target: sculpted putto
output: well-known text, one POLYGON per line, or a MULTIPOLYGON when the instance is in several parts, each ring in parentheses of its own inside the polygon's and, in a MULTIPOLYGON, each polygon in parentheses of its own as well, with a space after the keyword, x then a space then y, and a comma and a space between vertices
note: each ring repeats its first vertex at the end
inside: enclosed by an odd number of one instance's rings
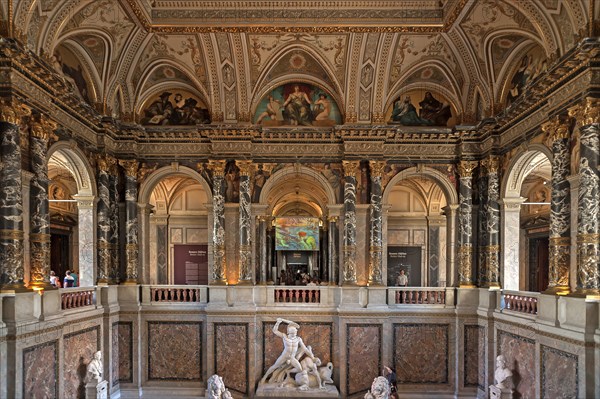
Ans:
POLYGON ((207 383, 206 398, 209 399, 232 399, 232 395, 225 386, 222 377, 215 374, 209 378, 207 383))
POLYGON ((390 389, 390 385, 387 379, 383 375, 375 378, 371 386, 371 389, 365 394, 364 399, 389 399, 391 391, 390 389))

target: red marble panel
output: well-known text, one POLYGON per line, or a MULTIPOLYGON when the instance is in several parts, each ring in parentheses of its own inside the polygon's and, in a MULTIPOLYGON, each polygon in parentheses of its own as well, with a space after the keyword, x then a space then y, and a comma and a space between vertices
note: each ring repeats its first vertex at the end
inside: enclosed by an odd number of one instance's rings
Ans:
MULTIPOLYGON (((306 345, 312 347, 313 352, 321 361, 324 366, 332 359, 332 346, 333 332, 331 323, 317 323, 299 322, 300 326, 298 334, 306 345)), ((274 363, 281 353, 283 349, 283 345, 282 340, 273 333, 272 329, 275 323, 263 323, 263 346, 264 350, 263 361, 263 374, 274 363)), ((280 325, 280 331, 285 331, 285 327, 280 325)))
POLYGON ((112 350, 112 368, 113 372, 112 377, 112 385, 114 386, 122 382, 133 383, 132 358, 132 322, 118 322, 113 323, 112 332, 112 341, 113 345, 112 350))
POLYGON ((574 398, 579 397, 578 392, 578 359, 577 355, 572 354, 542 345, 541 347, 542 355, 542 398, 574 398))
POLYGON ((479 363, 478 370, 478 384, 479 388, 485 391, 487 390, 486 385, 487 366, 486 357, 486 344, 487 336, 485 327, 480 327, 478 338, 479 363))
POLYGON ((94 353, 99 349, 99 326, 64 336, 64 398, 85 398, 85 381, 87 365, 92 358, 94 353))
POLYGON ((171 322, 153 321, 148 323, 148 380, 201 381, 202 375, 202 355, 201 322, 171 322))
POLYGON ((448 347, 449 325, 445 324, 394 324, 394 363, 399 383, 413 383, 417 384, 426 383, 448 383, 448 347))
POLYGON ((222 377, 227 387, 241 393, 247 393, 248 385, 248 370, 249 366, 248 349, 248 324, 242 323, 215 323, 214 328, 215 366, 215 373, 222 377))
POLYGON ((49 399, 58 397, 57 374, 58 357, 57 346, 57 341, 53 341, 25 349, 23 351, 23 398, 40 398, 49 399))
POLYGON ((347 369, 347 374, 346 389, 349 396, 370 389, 372 383, 375 378, 380 375, 382 370, 381 355, 381 349, 382 325, 357 325, 347 324, 347 343, 346 347, 347 369))
POLYGON ((535 357, 535 343, 533 340, 502 331, 498 331, 499 340, 498 347, 498 354, 502 354, 506 357, 507 367, 513 371, 513 383, 515 386, 516 395, 523 399, 531 399, 536 398, 535 357))
MULTIPOLYGON (((484 387, 479 382, 481 371, 480 373, 481 360, 484 358, 485 352, 480 349, 480 337, 483 333, 483 327, 475 325, 465 325, 464 330, 464 366, 465 370, 464 375, 464 386, 479 386, 484 387)), ((482 372, 483 374, 485 371, 485 367, 482 372)))

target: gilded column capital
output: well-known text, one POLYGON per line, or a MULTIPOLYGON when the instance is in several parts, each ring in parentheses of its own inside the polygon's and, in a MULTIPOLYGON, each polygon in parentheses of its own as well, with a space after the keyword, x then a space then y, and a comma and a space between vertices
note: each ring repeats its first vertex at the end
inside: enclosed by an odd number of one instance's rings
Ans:
POLYGON ((58 124, 52 120, 48 117, 44 115, 40 115, 32 121, 30 131, 32 136, 41 139, 45 141, 49 140, 50 135, 52 135, 58 124))
POLYGON ((226 161, 224 160, 209 160, 208 163, 208 169, 212 171, 213 175, 218 176, 224 176, 225 171, 226 161))
POLYGON ((111 174, 117 162, 115 158, 109 155, 104 154, 104 155, 101 154, 97 155, 96 160, 98 166, 100 170, 111 174))
POLYGON ((370 170, 371 174, 371 177, 382 177, 384 170, 385 166, 387 165, 387 161, 369 161, 370 170))
POLYGON ((552 141, 564 139, 569 137, 569 129, 568 125, 557 116, 557 117, 545 123, 541 126, 543 132, 545 132, 552 141))
POLYGON ((238 160, 240 161, 236 161, 236 165, 237 165, 240 171, 240 176, 250 176, 254 169, 254 165, 252 161, 250 160, 238 160))
POLYGON ((120 160, 119 159, 118 164, 125 169, 126 176, 130 177, 137 178, 139 168, 139 164, 137 160, 120 160))
POLYGON ((496 156, 491 155, 481 160, 481 166, 487 170, 488 174, 494 173, 498 173, 499 167, 499 158, 496 156))
POLYGON ((137 174, 137 180, 140 184, 146 179, 149 174, 153 172, 157 169, 157 165, 151 166, 153 167, 148 167, 146 163, 142 163, 139 168, 137 174))
POLYGON ((600 123, 600 99, 589 97, 588 96, 582 104, 578 104, 568 109, 569 116, 575 118, 578 126, 585 126, 600 123))
POLYGON ((18 100, 13 98, 9 99, 3 99, 0 103, 0 122, 6 122, 15 125, 19 125, 23 117, 31 115, 31 110, 29 107, 18 100))
POLYGON ((356 178, 356 174, 360 163, 360 161, 342 161, 342 164, 344 172, 344 176, 356 178))
POLYGON ((458 165, 458 169, 460 178, 472 177, 472 172, 477 166, 477 162, 475 161, 461 161, 458 165))

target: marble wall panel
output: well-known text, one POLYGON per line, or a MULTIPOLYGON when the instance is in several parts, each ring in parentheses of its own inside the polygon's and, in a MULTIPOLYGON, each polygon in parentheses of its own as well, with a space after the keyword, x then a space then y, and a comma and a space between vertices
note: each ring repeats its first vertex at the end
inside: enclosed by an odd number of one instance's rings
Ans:
POLYGON ((168 254, 167 237, 168 233, 167 226, 161 225, 157 225, 157 244, 157 261, 158 283, 161 284, 168 284, 168 254))
MULTIPOLYGON (((302 338, 304 343, 311 346, 315 356, 321 359, 322 364, 325 365, 333 359, 333 327, 331 323, 317 323, 299 322, 300 328, 297 334, 302 338)), ((283 341, 273 333, 272 329, 275 323, 267 322, 263 324, 263 375, 271 365, 273 365, 283 350, 283 341)), ((280 326, 280 331, 285 331, 285 327, 280 326)))
POLYGON ((23 350, 23 398, 58 398, 58 341, 52 341, 42 344, 27 348, 23 350))
POLYGON ((112 325, 113 343, 113 347, 112 352, 113 356, 112 361, 112 369, 113 371, 112 380, 113 387, 119 383, 133 383, 133 322, 117 322, 112 325))
POLYGON ((535 343, 533 340, 514 334, 499 330, 498 333, 498 348, 497 353, 505 356, 507 363, 507 367, 513 371, 513 383, 515 387, 516 394, 522 399, 531 399, 536 398, 536 390, 535 343))
POLYGON ((183 322, 149 321, 147 326, 148 332, 148 380, 193 381, 201 381, 202 375, 202 322, 183 322), (186 359, 185 363, 181 359, 186 359))
POLYGON ((394 366, 396 370, 399 383, 431 384, 438 383, 448 383, 449 324, 394 324, 393 352, 394 366))
POLYGON ((542 345, 541 348, 541 392, 542 398, 574 398, 579 397, 578 386, 578 356, 553 348, 542 345))
POLYGON ((215 354, 214 359, 215 363, 214 366, 215 373, 222 377, 226 383, 227 388, 244 394, 248 393, 249 355, 249 346, 248 323, 214 323, 214 342, 215 354))
POLYGON ((346 358, 347 364, 346 391, 348 395, 365 392, 370 388, 374 379, 381 374, 382 366, 382 325, 348 324, 346 332, 346 358))
POLYGON ((485 379, 481 380, 482 376, 485 377, 485 347, 480 346, 485 343, 481 338, 484 334, 484 327, 476 325, 464 325, 464 386, 475 386, 484 389, 484 383, 485 379))
POLYGON ((85 381, 87 364, 92 358, 94 353, 100 349, 99 340, 100 335, 99 326, 65 335, 64 340, 64 398, 85 398, 85 381))

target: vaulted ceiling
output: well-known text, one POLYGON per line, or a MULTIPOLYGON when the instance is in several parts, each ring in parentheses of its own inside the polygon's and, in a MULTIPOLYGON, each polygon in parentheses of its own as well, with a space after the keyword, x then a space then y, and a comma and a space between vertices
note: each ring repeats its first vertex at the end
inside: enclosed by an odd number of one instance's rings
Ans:
POLYGON ((591 32, 591 22, 598 11, 591 0, 460 0, 360 1, 341 0, 313 1, 100 0, 13 0, 15 34, 33 51, 51 62, 60 61, 79 71, 87 86, 83 97, 100 111, 126 121, 134 121, 145 106, 161 92, 177 90, 194 95, 206 104, 214 121, 250 123, 259 103, 273 88, 288 82, 302 82, 317 86, 331 94, 346 122, 359 123, 382 122, 399 96, 405 93, 430 91, 453 106, 456 123, 471 124, 503 110, 514 76, 527 58, 530 77, 534 78, 591 32))

